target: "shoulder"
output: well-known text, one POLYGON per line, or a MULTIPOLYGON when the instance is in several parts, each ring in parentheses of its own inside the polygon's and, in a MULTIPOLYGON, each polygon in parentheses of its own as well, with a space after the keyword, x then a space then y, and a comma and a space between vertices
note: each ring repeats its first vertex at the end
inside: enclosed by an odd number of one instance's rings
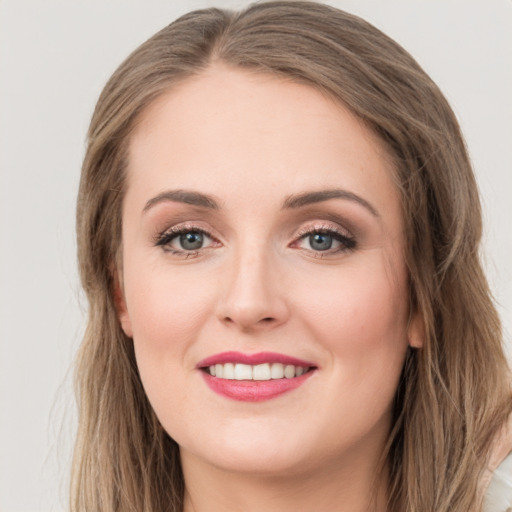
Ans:
POLYGON ((503 430, 502 434, 498 439, 491 454, 488 467, 482 483, 486 490, 485 494, 483 512, 512 512, 512 414, 509 419, 508 424, 503 430))
POLYGON ((512 512, 512 453, 509 454, 493 472, 487 490, 484 501, 483 512, 512 512))

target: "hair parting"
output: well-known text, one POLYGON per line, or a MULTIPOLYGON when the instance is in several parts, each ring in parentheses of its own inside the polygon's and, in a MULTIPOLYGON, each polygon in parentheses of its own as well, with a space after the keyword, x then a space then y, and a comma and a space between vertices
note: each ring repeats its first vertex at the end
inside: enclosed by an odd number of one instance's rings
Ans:
POLYGON ((349 109, 383 140, 395 165, 395 181, 400 193, 407 244, 405 256, 409 272, 410 300, 424 327, 424 346, 409 349, 395 400, 393 424, 385 453, 385 463, 389 477, 389 510, 395 512, 480 512, 481 506, 478 484, 486 465, 493 439, 512 411, 509 372, 504 354, 500 323, 478 254, 482 231, 481 210, 476 184, 458 122, 443 95, 414 59, 391 39, 360 18, 323 4, 305 1, 272 1, 253 4, 238 13, 214 8, 190 12, 169 25, 136 49, 113 74, 100 96, 92 118, 80 184, 77 211, 78 258, 82 283, 89 302, 88 324, 76 364, 76 390, 79 412, 79 427, 74 456, 71 499, 72 512, 145 512, 182 511, 184 491, 178 446, 163 430, 145 395, 137 369, 132 341, 122 332, 116 311, 115 280, 121 264, 122 204, 127 185, 127 156, 131 133, 144 110, 163 93, 179 86, 213 65, 222 65, 308 84, 349 109))

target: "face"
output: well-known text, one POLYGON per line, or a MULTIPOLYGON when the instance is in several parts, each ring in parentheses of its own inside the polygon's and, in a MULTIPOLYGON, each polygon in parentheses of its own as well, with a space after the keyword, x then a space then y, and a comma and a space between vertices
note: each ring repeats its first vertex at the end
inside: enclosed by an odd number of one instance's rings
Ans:
POLYGON ((312 471, 321 466, 366 461, 381 449, 390 426, 390 409, 414 324, 409 322, 407 273, 403 257, 404 243, 398 194, 392 180, 393 169, 383 145, 359 120, 312 88, 269 76, 214 66, 159 98, 145 111, 131 139, 123 222, 122 298, 118 306, 122 329, 133 339, 138 367, 145 391, 162 425, 180 446, 183 461, 237 471, 274 474, 312 471))

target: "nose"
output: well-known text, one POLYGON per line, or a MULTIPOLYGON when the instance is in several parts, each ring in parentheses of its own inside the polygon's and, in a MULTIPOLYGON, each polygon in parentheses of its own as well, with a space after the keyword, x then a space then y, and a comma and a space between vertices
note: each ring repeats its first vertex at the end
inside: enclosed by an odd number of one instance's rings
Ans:
POLYGON ((251 332, 272 329, 286 322, 289 316, 289 309, 286 297, 286 290, 276 262, 272 261, 272 257, 262 251, 258 254, 238 254, 233 262, 222 276, 221 295, 217 312, 219 320, 229 326, 233 326, 245 332, 251 332))

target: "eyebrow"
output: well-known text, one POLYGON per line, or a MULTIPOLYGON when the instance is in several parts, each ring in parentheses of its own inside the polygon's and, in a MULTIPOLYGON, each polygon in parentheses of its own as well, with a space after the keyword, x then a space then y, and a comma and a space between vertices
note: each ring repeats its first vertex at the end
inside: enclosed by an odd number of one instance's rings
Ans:
POLYGON ((144 213, 159 203, 169 201, 178 202, 214 210, 219 210, 219 205, 213 197, 202 193, 184 190, 170 190, 161 193, 149 200, 147 202, 143 209, 144 213))
POLYGON ((379 212, 367 201, 361 197, 349 191, 341 189, 329 189, 325 190, 311 192, 307 192, 287 197, 283 204, 283 209, 293 209, 333 199, 342 199, 355 202, 367 209, 374 217, 380 217, 379 212))
MULTIPOLYGON (((318 191, 308 192, 292 195, 287 197, 283 204, 282 209, 296 209, 305 206, 334 199, 342 199, 356 202, 368 210, 374 217, 380 217, 378 211, 367 201, 361 197, 349 191, 341 189, 328 189, 318 191)), ((143 209, 144 213, 159 203, 167 201, 177 202, 205 208, 213 210, 220 210, 219 203, 212 196, 198 192, 179 189, 166 191, 161 193, 147 201, 143 209)))

